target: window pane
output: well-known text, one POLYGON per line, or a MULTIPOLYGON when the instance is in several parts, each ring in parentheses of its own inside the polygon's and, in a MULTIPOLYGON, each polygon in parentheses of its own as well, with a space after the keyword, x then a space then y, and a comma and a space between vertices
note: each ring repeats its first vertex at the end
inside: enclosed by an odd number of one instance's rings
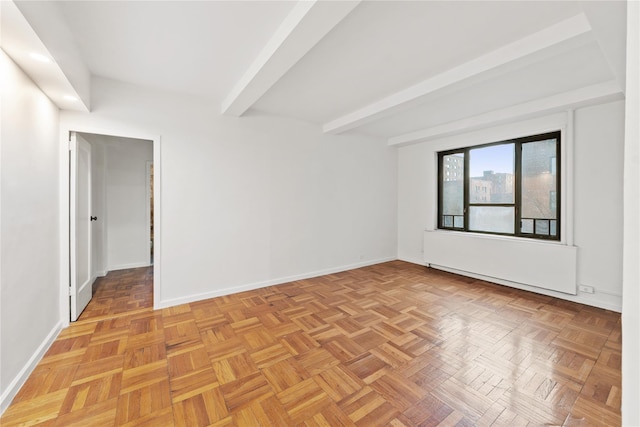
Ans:
POLYGON ((474 206, 469 206, 469 229, 475 231, 479 231, 501 233, 514 233, 515 209, 512 207, 475 206, 474 206))
POLYGON ((542 235, 549 235, 549 221, 547 220, 535 220, 535 234, 542 235))
MULTIPOLYGON (((522 217, 536 219, 557 219, 557 207, 558 203, 557 196, 557 160, 556 156, 557 148, 556 138, 542 141, 531 142, 522 144, 522 217)), ((549 226, 547 228, 545 234, 549 234, 549 226)))
POLYGON ((469 189, 469 203, 514 203, 514 150, 515 144, 511 143, 473 149, 469 150, 469 164, 470 168, 469 189))
POLYGON ((533 234, 533 230, 534 224, 532 219, 522 219, 521 222, 521 233, 529 234, 533 234))
POLYGON ((442 186, 442 204, 443 226, 461 228, 458 220, 454 220, 453 216, 462 216, 464 213, 464 191, 463 187, 464 179, 464 153, 457 153, 443 156, 442 169, 442 177, 443 181, 442 186))

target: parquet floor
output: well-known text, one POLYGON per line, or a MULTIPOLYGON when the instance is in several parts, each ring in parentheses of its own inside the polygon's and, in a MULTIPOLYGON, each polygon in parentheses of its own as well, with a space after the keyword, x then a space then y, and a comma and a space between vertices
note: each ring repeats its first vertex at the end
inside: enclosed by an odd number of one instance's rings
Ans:
POLYGON ((620 425, 620 376, 621 346, 620 315, 614 313, 395 261, 345 272, 153 311, 151 293, 151 269, 117 271, 98 281, 94 298, 78 322, 63 331, 1 419, 0 425, 79 426, 437 426, 620 425))

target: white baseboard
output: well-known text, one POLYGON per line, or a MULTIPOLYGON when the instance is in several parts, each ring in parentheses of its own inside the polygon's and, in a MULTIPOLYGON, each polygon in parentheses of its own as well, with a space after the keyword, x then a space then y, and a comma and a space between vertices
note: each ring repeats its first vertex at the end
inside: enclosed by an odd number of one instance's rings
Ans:
POLYGON ((62 329, 62 322, 58 322, 39 346, 20 371, 0 396, 0 416, 9 407, 12 401, 36 367, 39 362, 58 336, 62 329))
MULTIPOLYGON (((518 283, 494 278, 455 269, 432 265, 431 267, 440 270, 493 283, 557 298, 621 313, 622 307, 622 296, 597 291, 593 294, 589 294, 580 292, 576 295, 572 295, 518 283)), ((426 267, 424 261, 412 261, 408 259, 401 259, 401 260, 424 266, 426 267)))
POLYGON ((152 265, 148 262, 136 262, 138 263, 122 264, 121 264, 109 267, 108 271, 112 271, 137 268, 146 267, 148 267, 152 265))
POLYGON ((384 258, 331 268, 307 273, 279 278, 261 282, 256 282, 244 285, 220 289, 214 291, 203 293, 167 300, 163 300, 153 308, 159 309, 217 297, 245 291, 253 290, 275 285, 331 274, 368 266, 390 261, 396 260, 396 257, 384 258))
POLYGON ((421 259, 409 257, 400 256, 399 255, 398 260, 407 262, 420 265, 425 265, 424 261, 421 259))

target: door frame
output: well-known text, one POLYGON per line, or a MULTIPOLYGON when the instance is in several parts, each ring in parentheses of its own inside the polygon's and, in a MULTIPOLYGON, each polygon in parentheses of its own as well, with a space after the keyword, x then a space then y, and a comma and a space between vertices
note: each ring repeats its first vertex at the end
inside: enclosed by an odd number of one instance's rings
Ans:
POLYGON ((70 198, 69 194, 70 180, 69 138, 71 132, 95 134, 109 136, 147 140, 152 141, 153 145, 154 180, 154 258, 153 279, 154 307, 158 307, 161 300, 162 245, 161 178, 161 136, 146 134, 134 131, 125 131, 115 128, 96 128, 79 125, 60 125, 60 154, 59 186, 60 214, 59 222, 60 236, 60 274, 59 278, 60 292, 60 320, 63 328, 70 325, 70 300, 69 295, 70 273, 70 245, 69 241, 70 231, 69 221, 70 215, 70 198))
MULTIPOLYGON (((146 218, 147 240, 147 248, 148 264, 153 265, 151 254, 152 245, 151 238, 151 208, 150 203, 153 193, 151 190, 151 169, 154 161, 147 161, 146 163, 145 192, 146 196, 145 200, 146 210, 146 218)), ((155 210, 155 201, 154 203, 154 212, 155 210)), ((155 179, 154 182, 155 185, 155 179)))

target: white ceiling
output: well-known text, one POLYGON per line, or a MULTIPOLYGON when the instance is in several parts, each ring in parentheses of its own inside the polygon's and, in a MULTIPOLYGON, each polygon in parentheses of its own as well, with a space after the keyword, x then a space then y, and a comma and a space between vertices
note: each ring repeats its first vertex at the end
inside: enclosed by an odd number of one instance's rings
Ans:
POLYGON ((63 1, 58 3, 69 27, 74 35, 83 58, 93 75, 178 92, 200 95, 219 103, 257 55, 295 3, 283 1, 194 1, 63 1))
POLYGON ((372 1, 322 2, 267 1, 156 1, 132 2, 107 1, 15 2, 55 59, 74 51, 92 75, 203 97, 226 113, 240 115, 248 108, 316 123, 328 132, 356 131, 391 139, 499 111, 504 116, 534 102, 538 110, 561 108, 606 97, 622 97, 624 85, 625 2, 613 1, 372 1), (64 32, 67 50, 59 50, 64 32))

